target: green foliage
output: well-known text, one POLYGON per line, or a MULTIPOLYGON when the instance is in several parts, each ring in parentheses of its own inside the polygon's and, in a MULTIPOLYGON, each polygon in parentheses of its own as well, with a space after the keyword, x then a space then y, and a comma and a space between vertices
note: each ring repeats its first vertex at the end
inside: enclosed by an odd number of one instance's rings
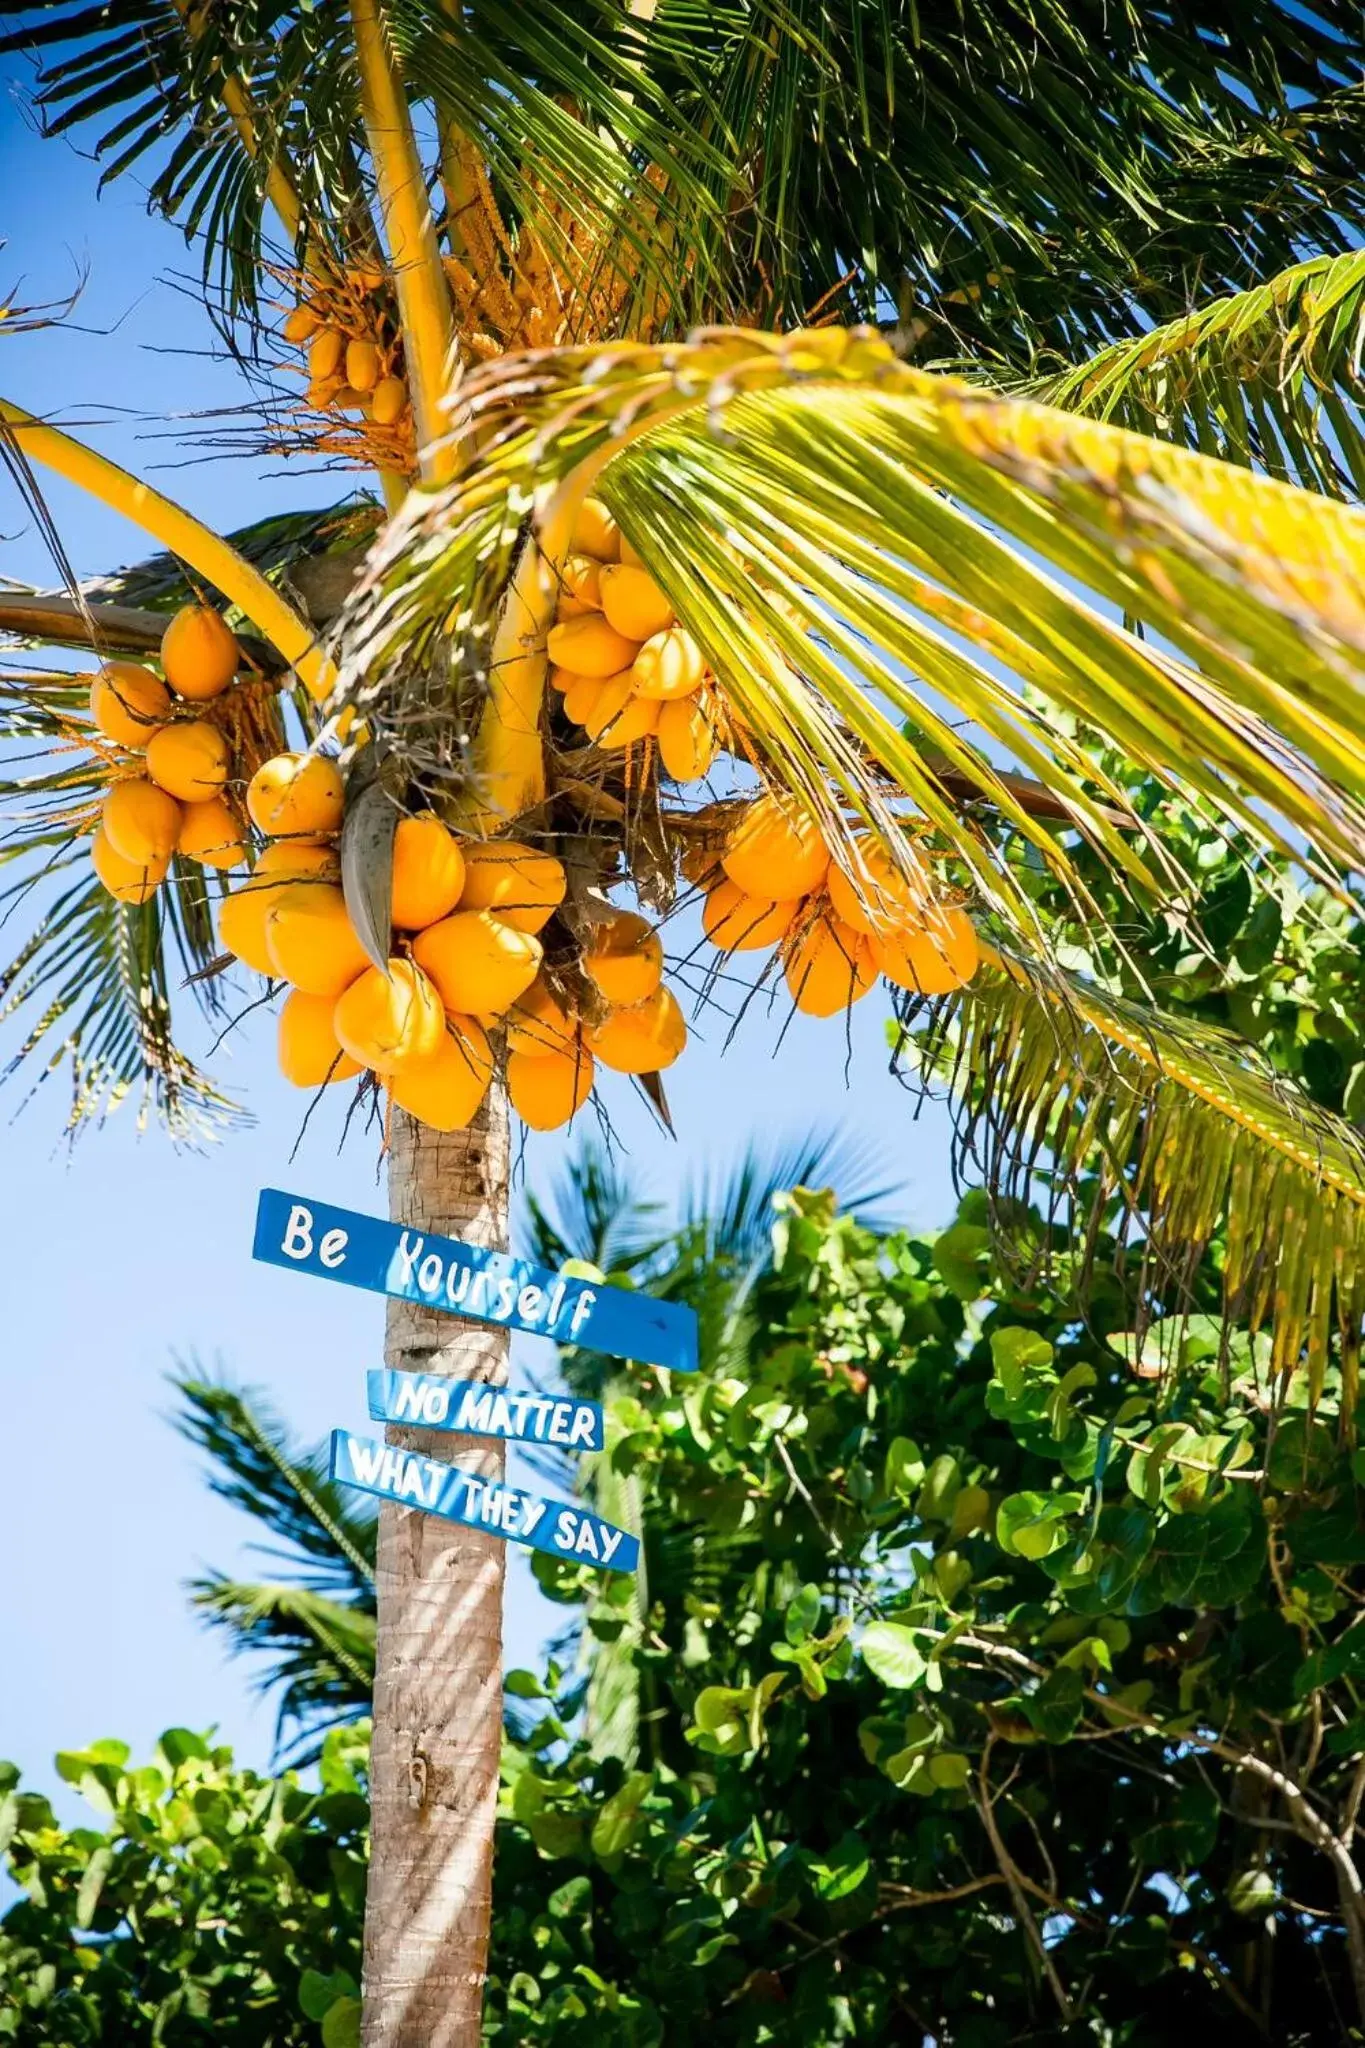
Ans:
POLYGON ((272 1779, 234 1766, 231 1751, 181 1728, 166 1731, 150 1763, 134 1766, 125 1744, 108 1740, 57 1758, 58 1770, 95 1811, 94 1824, 62 1827, 45 1799, 18 1788, 14 1766, 0 1764, 0 1840, 22 1896, 0 1923, 0 2041, 70 2048, 96 2042, 175 2048, 212 2039, 243 2048, 346 2048, 355 2041, 368 1816, 365 1764, 369 1729, 359 1725, 326 1737, 313 1787, 291 1774, 272 1779))
MULTIPOLYGON (((643 1486, 649 1612, 626 1646, 644 1696, 636 1760, 595 1757, 554 1712, 506 1753, 490 2038, 577 2044, 920 2039, 972 2045, 1064 2036, 1012 1887, 1031 1902, 1079 2039, 1149 2046, 1207 2027, 1217 2039, 1256 2039, 1262 1998, 1271 2039, 1305 2043, 1344 2038, 1336 2013, 1356 2010, 1330 1848, 1348 1833, 1354 1768, 1361 1537, 1351 1460, 1334 1427, 1340 1381, 1329 1371, 1315 1424, 1300 1375, 1278 1428, 1268 1425, 1244 1340, 1188 1326, 1160 1373, 1131 1355, 1133 1301, 1096 1247, 1086 1328, 1064 1295, 987 1267, 984 1299, 973 1306, 936 1270, 937 1247, 840 1219, 826 1195, 785 1198, 745 1360, 731 1352, 699 1385, 641 1383, 614 1398, 611 1463, 643 1486), (694 1574, 678 1575, 677 1547, 690 1545, 694 1574)), ((558 1598, 592 1602, 589 1575, 547 1560, 537 1570, 558 1598)), ((978 1227, 972 1197, 955 1227, 978 1227)))

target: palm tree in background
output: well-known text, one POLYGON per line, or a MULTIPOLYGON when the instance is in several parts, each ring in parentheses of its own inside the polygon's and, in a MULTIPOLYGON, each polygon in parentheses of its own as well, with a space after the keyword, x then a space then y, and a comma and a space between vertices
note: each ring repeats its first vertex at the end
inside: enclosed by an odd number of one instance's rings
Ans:
MULTIPOLYGON (((971 909, 987 969, 935 1016, 923 1056, 950 1076, 995 1193, 1026 1182, 1044 1147, 1081 1220, 1123 1200, 1150 1259, 1186 1262, 1222 1232, 1228 1295, 1275 1328, 1275 1382, 1302 1360, 1316 1385, 1338 1327, 1349 1377, 1362 1315, 1365 1164, 1355 1132, 1272 1079, 1248 1047, 1166 1015, 1084 878, 1098 857, 1134 916, 1158 906, 1197 951, 1191 887, 1091 742, 1107 745, 1253 844, 1288 849, 1345 893, 1365 845, 1358 477, 1365 472, 1357 368, 1364 289, 1359 12, 1197 3, 1159 16, 1099 6, 725 0, 715 8, 382 0, 271 6, 232 0, 9 3, 6 50, 35 50, 46 125, 93 139, 108 176, 133 169, 201 251, 204 299, 249 382, 234 445, 347 463, 376 477, 377 499, 221 537, 14 401, 0 401, 8 466, 40 520, 39 467, 50 466, 129 514, 169 553, 83 588, 47 524, 64 590, 0 597, 0 621, 29 645, 151 653, 170 607, 206 586, 232 606, 257 676, 289 685, 265 716, 345 744, 352 813, 438 804, 476 834, 507 828, 572 853, 589 902, 622 880, 662 914, 706 867, 754 777, 815 820, 849 873, 868 830, 898 872, 971 909), (707 657, 731 746, 701 804, 645 757, 588 742, 547 694, 546 636, 575 509, 595 492, 707 657), (288 382, 280 309, 327 294, 402 348, 403 428, 288 382)), ((379 1523, 374 1831, 366 1957, 366 2043, 467 2043, 477 2037, 499 1731, 500 1544, 387 1508, 379 1523)), ((178 1129, 231 1120, 232 1108, 176 1044, 171 989, 181 965, 210 1012, 229 1014, 210 886, 184 862, 152 905, 116 906, 91 878, 84 837, 109 769, 78 748, 82 690, 33 665, 0 679, 2 730, 28 760, 8 801, 5 853, 35 916, 2 987, 26 1056, 71 1072, 78 1118, 145 1084, 178 1129)), ((398 1113, 388 1134, 390 1212, 415 1226, 503 1246, 508 1228, 506 1104, 500 1080, 469 1129, 437 1139, 398 1113)), ((388 1359, 472 1377, 506 1373, 504 1339, 395 1305, 388 1359)), ((346 873, 355 924, 387 958, 389 888, 382 834, 353 834, 346 873)), ((761 1010, 772 974, 750 995, 703 976, 703 997, 761 1010)), ((570 917, 557 937, 572 976, 585 935, 570 917)))

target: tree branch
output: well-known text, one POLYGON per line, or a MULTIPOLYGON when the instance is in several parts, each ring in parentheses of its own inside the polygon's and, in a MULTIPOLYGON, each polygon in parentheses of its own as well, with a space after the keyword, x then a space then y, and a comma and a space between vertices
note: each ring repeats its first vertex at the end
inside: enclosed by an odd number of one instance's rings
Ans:
MULTIPOLYGON (((77 604, 74 599, 52 594, 0 593, 0 632, 53 645, 93 649, 99 656, 106 653, 156 656, 169 619, 166 613, 109 603, 77 604)), ((237 638, 249 667, 264 674, 281 674, 287 667, 276 650, 260 639, 239 634, 237 638)))

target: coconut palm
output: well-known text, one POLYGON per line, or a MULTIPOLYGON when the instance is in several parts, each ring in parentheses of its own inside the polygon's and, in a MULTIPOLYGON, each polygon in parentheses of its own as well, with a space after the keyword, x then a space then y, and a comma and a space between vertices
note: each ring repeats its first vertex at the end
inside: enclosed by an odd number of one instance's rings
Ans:
MULTIPOLYGON (((317 452, 376 474, 382 507, 226 539, 16 402, 0 402, 10 469, 40 518, 44 465, 129 513, 171 557, 80 591, 53 537, 65 592, 16 594, 0 617, 28 641, 147 655, 171 605, 209 588, 232 608, 249 681, 224 700, 234 758, 250 770, 291 732, 345 753, 347 908, 379 971, 387 964, 397 814, 433 806, 469 839, 508 832, 557 849, 573 886, 545 944, 553 994, 595 1004, 581 970, 619 882, 660 913, 715 873, 756 779, 862 904, 875 866, 929 940, 899 973, 905 1024, 950 981, 917 1055, 951 1077, 997 1190, 1029 1177, 1041 1155, 1093 1213, 1124 1201, 1151 1259, 1192 1258, 1221 1230, 1229 1294, 1275 1327, 1275 1372, 1320 1371, 1332 1329, 1359 1330, 1365 1171, 1356 1134, 1274 1082, 1245 1047, 1159 1012, 1085 883, 1081 849, 1200 944, 1184 879, 1089 742, 1097 737, 1252 842, 1290 849, 1342 891, 1362 849, 1360 518, 1342 503, 1359 472, 1359 22, 1351 8, 1196 4, 1158 17, 1087 7, 731 0, 716 8, 353 0, 351 8, 59 1, 17 8, 6 48, 35 48, 46 125, 92 134, 109 176, 133 167, 202 251, 205 296, 251 380, 236 443, 317 452), (622 705, 588 728, 548 692, 548 633, 585 534, 631 553, 709 681, 665 775, 651 737, 615 748, 622 705), (319 330, 358 342, 356 385, 327 342, 300 399, 290 350, 319 330), (1084 933, 1098 931, 1117 965, 1101 979, 1076 970, 1084 933), (374 545, 327 647, 363 531, 374 545), (678 777, 719 750, 708 787, 678 777)), ((373 1853, 366 1953, 366 2042, 466 2043, 477 2035, 498 1745, 499 1544, 389 1508, 380 1515, 373 1853)), ((5 730, 40 761, 14 785, 6 847, 38 916, 5 985, 27 1052, 72 1074, 78 1118, 144 1082, 181 1129, 231 1112, 175 1045, 169 990, 177 950, 202 1003, 225 1006, 214 892, 201 866, 179 859, 155 900, 112 903, 89 872, 84 841, 118 761, 95 749, 68 680, 29 668, 6 679, 5 730)), ((497 1245, 507 1237, 507 1118, 502 1060, 468 1127, 437 1134, 399 1109, 388 1124, 390 1210, 413 1225, 497 1245)), ((708 954, 697 993, 727 1007, 768 1007, 782 977, 800 999, 815 965, 854 994, 887 953, 838 940, 814 896, 748 994, 708 954)), ((399 1304, 389 1319, 390 1363, 499 1378, 505 1339, 399 1304)))

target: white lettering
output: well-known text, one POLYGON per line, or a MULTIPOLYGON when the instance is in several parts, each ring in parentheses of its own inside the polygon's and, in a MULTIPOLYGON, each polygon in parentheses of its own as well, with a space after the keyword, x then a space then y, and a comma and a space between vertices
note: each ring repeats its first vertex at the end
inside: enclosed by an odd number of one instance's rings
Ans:
POLYGON ((516 1305, 517 1292, 515 1281, 509 1278, 501 1278, 497 1284, 497 1303, 495 1308, 490 1305, 490 1312, 503 1319, 510 1317, 513 1313, 516 1305))
POLYGON ((558 1407, 552 1415, 549 1426, 549 1437, 552 1444, 567 1445, 570 1441, 570 1430, 571 1412, 563 1407, 558 1407))
POLYGON ((563 1509, 558 1514, 552 1538, 553 1545, 562 1552, 571 1553, 574 1548, 578 1518, 576 1512, 570 1509, 563 1509))
POLYGON ((470 1275, 468 1267, 452 1265, 447 1271, 446 1282, 447 1298, 452 1305, 457 1305, 463 1300, 469 1284, 470 1275), (454 1284, 458 1276, 458 1287, 454 1284))
POLYGON ((577 1540, 574 1547, 574 1554, 578 1556, 588 1556, 597 1562, 599 1554, 593 1526, 588 1518, 584 1517, 579 1529, 577 1540))
POLYGON ((527 1494, 523 1499, 523 1535, 527 1540, 533 1535, 548 1506, 545 1501, 527 1494))
POLYGON ((402 1476, 404 1454, 395 1447, 385 1447, 378 1484, 387 1490, 396 1492, 402 1476))
POLYGON ((285 1256, 295 1260, 305 1259, 311 1255, 313 1248, 312 1226, 313 1220, 312 1213, 304 1204, 295 1204, 290 1213, 281 1247, 285 1256))
POLYGON ((624 1539, 624 1532, 619 1530, 612 1530, 604 1525, 601 1530, 601 1535, 603 1547, 603 1563, 609 1563, 624 1539))
POLYGON ((522 1288, 517 1298, 516 1307, 518 1316, 525 1322, 532 1322, 538 1318, 544 1298, 543 1290, 537 1286, 529 1284, 522 1288))
POLYGON ((367 1486, 377 1482, 384 1455, 384 1447, 380 1444, 349 1436, 346 1440, 351 1463, 360 1481, 367 1486))
POLYGON ((435 1381, 426 1384, 423 1395, 423 1417, 428 1425, 438 1426, 444 1423, 448 1415, 450 1399, 449 1389, 435 1381))
POLYGON ((478 1312, 481 1306, 482 1297, 487 1281, 487 1274, 480 1269, 473 1272, 469 1296, 468 1306, 471 1313, 478 1312))
POLYGON ((500 1391, 494 1394, 491 1405, 491 1412, 488 1428, 495 1435, 506 1437, 513 1432, 513 1420, 506 1395, 500 1391))
POLYGON ((571 1318, 571 1335, 576 1338, 580 1329, 591 1313, 597 1297, 595 1290, 589 1288, 582 1291, 574 1305, 571 1318))
POLYGON ((413 1376, 404 1376, 399 1379, 394 1407, 395 1420, 417 1419, 421 1416, 424 1396, 423 1381, 413 1376))
POLYGON ((596 1416, 592 1408, 585 1405, 579 1408, 573 1413, 571 1434, 569 1439, 570 1447, 579 1444, 591 1445, 595 1437, 596 1416))
POLYGON ((399 1288, 409 1288, 413 1283, 413 1270, 422 1252, 424 1241, 423 1237, 417 1235, 415 1243, 410 1243, 408 1231, 401 1232, 397 1256, 402 1264, 398 1282, 399 1288))
POLYGON ((474 1433, 488 1433, 493 1402, 493 1395, 490 1389, 469 1389, 461 1397, 456 1417, 456 1428, 474 1433))
POLYGON ((501 1511, 501 1528, 509 1535, 518 1534, 520 1513, 522 1504, 522 1497, 517 1491, 510 1489, 505 1494, 501 1511))
POLYGON ((444 1262, 438 1253, 432 1252, 422 1261, 417 1278, 417 1284, 422 1292, 429 1294, 439 1291, 444 1273, 444 1262))
POLYGON ((402 1472, 397 1491, 399 1499, 415 1498, 420 1505, 426 1505, 424 1482, 424 1471, 421 1462, 415 1458, 409 1458, 402 1472))
POLYGON ((553 1331, 566 1290, 566 1282, 562 1279, 558 1279, 551 1292, 549 1306, 546 1319, 547 1331, 553 1331))
POLYGON ((319 1258, 322 1265, 329 1269, 335 1269, 344 1261, 349 1234, 346 1230, 336 1228, 326 1232, 322 1237, 319 1248, 319 1258))

